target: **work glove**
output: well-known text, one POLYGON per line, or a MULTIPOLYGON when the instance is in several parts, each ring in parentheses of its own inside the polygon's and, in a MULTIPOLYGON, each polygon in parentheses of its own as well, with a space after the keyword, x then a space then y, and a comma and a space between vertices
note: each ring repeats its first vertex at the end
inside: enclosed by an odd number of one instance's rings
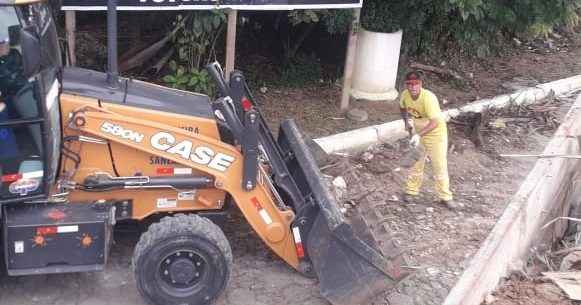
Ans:
POLYGON ((420 143, 421 138, 420 135, 416 134, 415 134, 410 138, 409 143, 409 145, 412 147, 417 147, 420 143))

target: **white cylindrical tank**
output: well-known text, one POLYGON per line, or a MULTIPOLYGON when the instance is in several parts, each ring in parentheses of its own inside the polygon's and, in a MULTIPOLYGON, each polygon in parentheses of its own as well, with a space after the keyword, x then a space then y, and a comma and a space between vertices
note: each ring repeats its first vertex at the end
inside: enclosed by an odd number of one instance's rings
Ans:
POLYGON ((372 32, 362 29, 359 33, 351 93, 352 96, 357 99, 394 101, 398 97, 398 93, 395 88, 401 44, 402 36, 402 31, 391 33, 384 33, 372 32))

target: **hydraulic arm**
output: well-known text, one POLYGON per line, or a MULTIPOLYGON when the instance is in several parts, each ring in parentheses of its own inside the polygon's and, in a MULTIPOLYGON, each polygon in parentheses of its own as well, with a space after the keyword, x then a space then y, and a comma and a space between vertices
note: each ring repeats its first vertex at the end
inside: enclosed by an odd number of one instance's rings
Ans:
POLYGON ((181 129, 154 122, 123 116, 101 108, 86 106, 74 112, 68 127, 95 136, 122 144, 153 155, 161 157, 206 173, 213 177, 215 188, 223 190, 230 194, 252 227, 270 248, 294 268, 298 268, 299 262, 293 237, 289 230, 294 217, 293 211, 289 209, 281 209, 282 202, 275 202, 277 196, 273 195, 274 189, 262 166, 258 172, 257 185, 252 190, 244 189, 241 183, 243 172, 243 156, 236 147, 202 135, 193 135, 181 129))

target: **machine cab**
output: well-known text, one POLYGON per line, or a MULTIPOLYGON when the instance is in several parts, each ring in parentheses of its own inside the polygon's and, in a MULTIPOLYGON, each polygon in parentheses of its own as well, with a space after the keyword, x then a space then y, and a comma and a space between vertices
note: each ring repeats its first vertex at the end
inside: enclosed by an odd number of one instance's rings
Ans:
POLYGON ((22 1, 27 4, 15 4, 19 1, 7 0, 0 0, 0 179, 0 203, 18 202, 46 197, 57 172, 61 135, 58 98, 60 89, 60 83, 57 76, 61 66, 61 58, 58 45, 55 25, 47 2, 22 1))

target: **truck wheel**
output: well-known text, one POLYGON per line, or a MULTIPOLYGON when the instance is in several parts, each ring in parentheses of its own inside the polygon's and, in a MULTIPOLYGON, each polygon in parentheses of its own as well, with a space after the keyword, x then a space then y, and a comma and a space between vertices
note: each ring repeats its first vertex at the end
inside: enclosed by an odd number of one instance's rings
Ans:
POLYGON ((151 303, 157 305, 192 304, 207 304, 213 301, 225 288, 229 278, 232 264, 232 252, 229 244, 221 229, 209 220, 196 215, 187 215, 179 214, 172 217, 165 217, 158 223, 152 224, 147 231, 141 237, 135 248, 133 259, 133 268, 138 288, 142 296, 151 303))

